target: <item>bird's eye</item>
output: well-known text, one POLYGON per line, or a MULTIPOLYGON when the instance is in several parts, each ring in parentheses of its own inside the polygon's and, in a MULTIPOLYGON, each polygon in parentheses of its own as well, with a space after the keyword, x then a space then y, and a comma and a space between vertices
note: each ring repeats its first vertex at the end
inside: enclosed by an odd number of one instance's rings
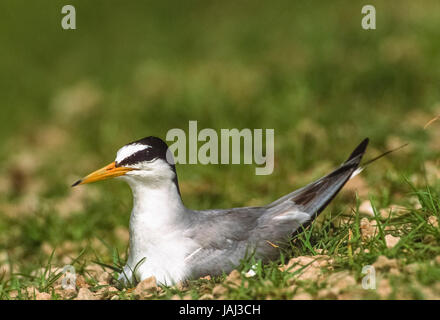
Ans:
POLYGON ((125 158, 116 165, 121 166, 131 166, 144 162, 151 162, 158 158, 158 154, 156 153, 154 149, 148 148, 147 149, 138 151, 125 158))
POLYGON ((157 158, 155 154, 148 149, 144 151, 145 162, 146 161, 152 161, 156 159, 157 158))

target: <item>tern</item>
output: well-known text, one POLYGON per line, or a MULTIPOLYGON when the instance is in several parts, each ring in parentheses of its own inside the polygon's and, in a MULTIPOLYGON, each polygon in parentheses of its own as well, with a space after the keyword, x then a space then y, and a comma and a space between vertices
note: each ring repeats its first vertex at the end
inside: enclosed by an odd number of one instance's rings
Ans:
POLYGON ((360 163, 368 144, 368 138, 363 140, 340 167, 327 175, 265 206, 207 210, 191 210, 183 204, 180 193, 176 170, 171 152, 165 142, 159 138, 151 136, 127 144, 117 151, 116 160, 73 184, 75 186, 115 177, 125 180, 132 190, 133 202, 129 225, 129 244, 128 259, 118 279, 127 285, 154 276, 158 284, 171 285, 186 280, 199 278, 207 275, 214 276, 231 272, 251 252, 255 257, 263 261, 274 260, 280 256, 280 249, 287 245, 289 237, 311 223, 325 208, 348 181, 362 170, 360 163))

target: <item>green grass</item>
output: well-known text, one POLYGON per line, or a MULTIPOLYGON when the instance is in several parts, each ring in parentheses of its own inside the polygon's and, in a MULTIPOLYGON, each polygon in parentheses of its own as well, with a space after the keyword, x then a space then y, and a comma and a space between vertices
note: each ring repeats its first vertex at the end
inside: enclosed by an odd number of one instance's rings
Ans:
MULTIPOLYGON (((60 27, 62 1, 43 0, 36 3, 20 0, 0 3, 0 39, 3 47, 0 56, 0 138, 0 273, 0 299, 33 298, 32 287, 58 298, 55 288, 61 277, 52 268, 72 264, 94 291, 102 289, 98 277, 89 270, 95 261, 117 267, 126 260, 128 220, 131 208, 131 195, 128 186, 114 181, 71 189, 70 184, 83 175, 113 160, 118 148, 130 141, 152 134, 164 138, 169 129, 180 128, 188 131, 188 120, 198 120, 198 128, 275 128, 275 170, 270 176, 256 176, 254 165, 181 165, 177 168, 185 205, 194 209, 221 208, 266 204, 328 172, 340 164, 364 137, 371 140, 365 159, 370 159, 399 144, 409 142, 408 147, 374 163, 362 173, 362 186, 357 199, 350 189, 344 189, 315 223, 294 238, 290 249, 283 253, 283 260, 257 266, 257 275, 250 278, 242 277, 239 286, 230 286, 220 296, 233 299, 289 299, 305 292, 313 298, 335 298, 327 290, 334 285, 325 282, 334 274, 347 270, 359 286, 336 294, 336 298, 439 298, 439 229, 426 222, 433 216, 439 218, 439 135, 436 121, 424 130, 425 123, 440 113, 438 84, 440 79, 439 50, 440 10, 437 1, 426 1, 423 8, 407 0, 398 3, 372 1, 377 11, 377 30, 365 31, 360 28, 362 2, 352 1, 293 3, 289 1, 258 3, 251 1, 213 3, 189 0, 184 3, 135 1, 125 4, 115 1, 75 1, 78 19, 76 31, 63 31, 60 27), (321 281, 297 280, 298 274, 278 270, 292 257, 315 256, 320 252, 333 258, 321 281), (360 290, 363 266, 372 264, 382 255, 398 261, 397 272, 377 271, 378 276, 389 281, 392 291, 384 296, 380 290, 360 290), (357 206, 371 199, 380 233, 368 241, 361 237, 360 224, 363 217, 357 206), (382 219, 380 210, 394 205, 406 208, 403 213, 389 219, 382 219), (389 250, 385 243, 385 234, 400 236, 399 244, 389 250)), ((163 288, 149 297, 164 299, 181 297, 197 299, 211 293, 215 286, 226 284, 224 277, 190 281, 187 286, 163 288)), ((132 291, 125 289, 106 296, 133 299, 132 291)), ((240 271, 246 272, 256 261, 243 261, 240 271)))

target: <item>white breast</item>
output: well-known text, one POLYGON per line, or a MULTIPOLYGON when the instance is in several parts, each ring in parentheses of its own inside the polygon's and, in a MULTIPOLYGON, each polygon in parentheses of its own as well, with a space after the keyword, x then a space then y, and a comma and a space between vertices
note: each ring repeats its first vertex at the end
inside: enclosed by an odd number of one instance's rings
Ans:
POLYGON ((145 258, 144 262, 136 269, 137 280, 143 280, 154 275, 159 283, 170 285, 185 279, 189 276, 190 268, 185 262, 185 258, 193 252, 197 247, 193 240, 184 236, 184 224, 182 219, 188 214, 179 196, 175 185, 171 183, 163 186, 157 185, 150 187, 137 183, 130 183, 133 193, 134 202, 130 220, 130 246, 129 255, 125 272, 134 270, 138 262, 145 258))
POLYGON ((151 276, 155 276, 158 282, 169 285, 178 282, 187 278, 190 271, 189 267, 185 262, 185 258, 194 250, 195 244, 189 239, 182 236, 183 232, 177 228, 166 227, 158 228, 151 228, 151 221, 140 219, 136 215, 132 215, 130 222, 130 252, 128 264, 134 269, 138 262, 145 258, 145 261, 141 264, 137 270, 136 275, 138 279, 143 280, 151 276))

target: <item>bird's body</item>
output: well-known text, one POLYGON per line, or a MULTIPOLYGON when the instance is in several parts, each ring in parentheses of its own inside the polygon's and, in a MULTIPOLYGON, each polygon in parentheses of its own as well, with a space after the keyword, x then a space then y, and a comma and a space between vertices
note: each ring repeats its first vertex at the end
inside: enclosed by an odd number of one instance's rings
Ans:
POLYGON ((128 182, 133 192, 133 207, 130 219, 130 241, 128 261, 119 279, 126 283, 140 281, 152 276, 160 283, 169 285, 184 280, 209 275, 213 276, 233 270, 248 254, 254 254, 256 259, 269 260, 279 257, 281 247, 287 243, 287 239, 302 226, 306 226, 321 212, 350 178, 358 172, 361 159, 368 143, 368 138, 363 141, 340 167, 328 175, 263 207, 248 207, 227 209, 195 211, 185 207, 181 198, 174 164, 170 163, 170 157, 167 146, 161 139, 149 137, 124 146, 119 152, 114 163, 78 182, 85 183, 103 179, 112 176, 118 176, 128 182))

